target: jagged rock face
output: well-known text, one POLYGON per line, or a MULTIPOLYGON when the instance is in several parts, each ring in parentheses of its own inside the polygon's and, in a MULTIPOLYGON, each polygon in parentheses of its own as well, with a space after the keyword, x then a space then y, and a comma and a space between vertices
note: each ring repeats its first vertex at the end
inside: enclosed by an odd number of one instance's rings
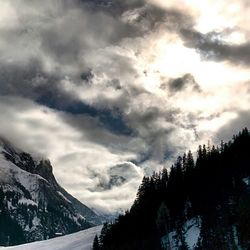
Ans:
POLYGON ((1 140, 0 145, 0 245, 10 245, 50 238, 57 236, 75 232, 101 223, 100 217, 91 210, 69 194, 58 184, 53 174, 51 165, 49 160, 34 158, 29 154, 18 150, 11 146, 8 142, 1 140))

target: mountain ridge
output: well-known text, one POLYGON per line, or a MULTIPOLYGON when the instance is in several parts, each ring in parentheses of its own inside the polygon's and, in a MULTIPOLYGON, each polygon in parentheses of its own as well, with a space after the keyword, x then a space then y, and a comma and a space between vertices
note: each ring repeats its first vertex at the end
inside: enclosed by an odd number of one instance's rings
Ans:
POLYGON ((30 154, 14 147, 6 139, 1 139, 0 142, 0 244, 5 245, 11 245, 46 239, 54 237, 59 234, 62 235, 75 232, 81 230, 97 225, 101 224, 102 218, 89 208, 71 195, 58 184, 53 174, 53 169, 49 160, 38 157, 33 158, 30 154))

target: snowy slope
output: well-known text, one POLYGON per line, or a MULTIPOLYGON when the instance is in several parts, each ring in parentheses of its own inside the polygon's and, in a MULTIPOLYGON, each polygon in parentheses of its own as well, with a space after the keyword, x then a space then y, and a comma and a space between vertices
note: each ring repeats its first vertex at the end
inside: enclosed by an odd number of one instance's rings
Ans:
POLYGON ((93 241, 96 234, 99 234, 101 230, 102 226, 98 226, 86 230, 80 231, 80 232, 64 236, 48 240, 31 243, 12 247, 0 247, 0 250, 91 250, 93 241))
POLYGON ((200 235, 201 220, 200 217, 196 217, 188 220, 184 223, 182 228, 183 238, 180 238, 180 234, 178 237, 178 233, 177 230, 174 230, 162 237, 162 245, 165 249, 178 250, 183 243, 183 240, 188 248, 188 249, 193 250, 197 245, 200 235))
POLYGON ((8 142, 0 138, 0 246, 14 245, 52 238, 58 234, 64 235, 86 229, 95 225, 101 225, 101 220, 97 214, 68 193, 57 182, 53 174, 53 169, 49 161, 45 159, 38 159, 38 157, 34 157, 27 153, 17 149, 8 142))

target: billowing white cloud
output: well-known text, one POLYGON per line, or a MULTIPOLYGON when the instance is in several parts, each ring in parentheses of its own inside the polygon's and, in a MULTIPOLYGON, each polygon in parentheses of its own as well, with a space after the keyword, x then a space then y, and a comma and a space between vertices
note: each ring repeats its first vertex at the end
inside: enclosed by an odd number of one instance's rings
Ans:
MULTIPOLYGON (((181 153, 190 148, 194 151, 199 143, 205 143, 209 140, 218 142, 218 132, 232 123, 240 129, 245 123, 244 119, 250 103, 249 80, 250 76, 249 69, 250 62, 247 52, 250 47, 247 10, 250 6, 244 1, 215 1, 211 0, 201 1, 196 0, 170 1, 157 0, 139 1, 116 1, 106 5, 98 2, 73 0, 41 1, 7 0, 0 2, 0 96, 0 108, 1 120, 0 133, 20 147, 37 154, 41 154, 51 159, 57 179, 69 191, 88 205, 106 212, 128 208, 135 196, 136 190, 144 173, 149 174, 154 170, 171 163, 177 152, 181 153), (123 127, 130 131, 125 133, 123 127)), ((227 139, 228 135, 221 133, 222 139, 227 139)))
POLYGON ((48 157, 52 161, 57 179, 72 193, 92 207, 96 207, 109 212, 115 209, 121 209, 129 206, 134 198, 135 193, 143 175, 143 171, 138 167, 129 161, 136 158, 136 151, 129 150, 123 151, 123 148, 131 144, 131 149, 136 142, 130 141, 126 138, 116 136, 99 126, 98 122, 94 119, 87 116, 75 117, 40 106, 31 101, 22 98, 14 97, 2 97, 0 101, 0 107, 1 119, 0 134, 7 137, 11 142, 22 150, 26 150, 36 156, 48 157), (110 183, 110 187, 106 190, 95 191, 99 185, 109 184, 111 176, 124 177, 124 182, 116 187, 116 183, 110 183), (103 202, 101 205, 95 202, 103 199, 104 193, 108 193, 111 197, 109 199, 115 198, 115 206, 103 202), (118 186, 128 193, 120 196, 116 191, 118 186), (74 120, 81 125, 81 129, 76 129, 73 125, 74 120), (72 126, 66 123, 64 119, 71 119, 72 126), (102 184, 101 180, 106 178, 106 181, 102 184), (125 205, 119 206, 119 201, 125 205))

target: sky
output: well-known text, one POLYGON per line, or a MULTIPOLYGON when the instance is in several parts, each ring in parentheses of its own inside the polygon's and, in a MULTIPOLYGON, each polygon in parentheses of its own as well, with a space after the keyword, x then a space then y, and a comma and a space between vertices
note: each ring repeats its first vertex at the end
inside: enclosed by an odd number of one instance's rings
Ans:
POLYGON ((182 0, 178 1, 170 0, 52 0, 0 0, 0 135, 24 150, 50 159, 58 182, 68 191, 88 206, 104 213, 112 213, 122 211, 132 204, 142 177, 162 168, 171 166, 176 156, 190 149, 195 152, 199 144, 209 142, 217 144, 222 140, 229 140, 237 131, 250 124, 250 27, 250 5, 248 0, 182 0))

